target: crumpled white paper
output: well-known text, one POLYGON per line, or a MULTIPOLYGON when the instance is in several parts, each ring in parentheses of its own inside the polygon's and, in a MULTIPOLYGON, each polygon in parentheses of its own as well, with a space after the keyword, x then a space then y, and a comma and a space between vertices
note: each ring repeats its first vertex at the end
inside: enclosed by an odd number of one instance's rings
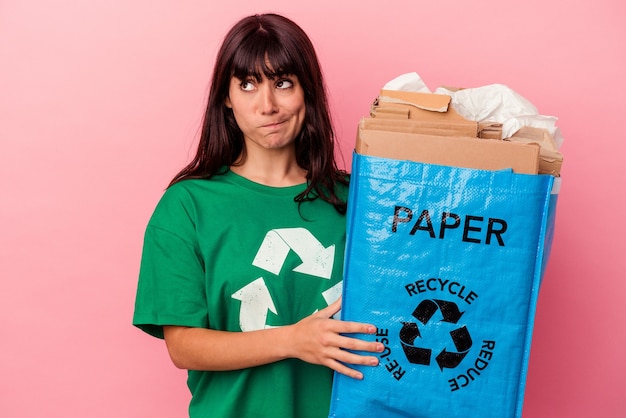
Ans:
MULTIPOLYGON (((435 90, 434 94, 445 94, 451 96, 451 105, 457 113, 469 120, 480 122, 491 122, 502 123, 502 138, 508 138, 515 134, 521 127, 526 126, 546 129, 554 138, 558 148, 562 145, 563 139, 559 129, 556 125, 557 117, 540 115, 536 107, 529 101, 505 85, 499 84, 493 84, 475 88, 469 88, 453 91, 441 87, 435 90)), ((416 72, 410 72, 399 76, 388 82, 382 89, 414 92, 433 93, 426 85, 416 72)))
POLYGON ((411 72, 399 76, 388 82, 383 88, 385 90, 391 90, 413 92, 428 93, 432 93, 416 72, 411 72))

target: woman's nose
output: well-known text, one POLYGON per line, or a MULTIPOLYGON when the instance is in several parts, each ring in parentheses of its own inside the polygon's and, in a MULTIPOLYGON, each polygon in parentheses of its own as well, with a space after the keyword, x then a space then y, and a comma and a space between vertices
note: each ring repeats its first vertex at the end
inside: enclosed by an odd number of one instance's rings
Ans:
POLYGON ((261 113, 264 114, 272 114, 278 111, 275 94, 273 90, 269 85, 269 83, 264 83, 265 85, 260 90, 259 98, 260 102, 259 104, 261 113))

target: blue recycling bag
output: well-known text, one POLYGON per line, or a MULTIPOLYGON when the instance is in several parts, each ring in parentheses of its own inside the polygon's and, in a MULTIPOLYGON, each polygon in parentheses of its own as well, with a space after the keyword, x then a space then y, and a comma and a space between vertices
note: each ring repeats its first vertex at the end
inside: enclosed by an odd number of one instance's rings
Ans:
POLYGON ((542 275, 552 239, 556 199, 551 193, 554 177, 547 175, 516 174, 509 170, 491 171, 442 166, 360 155, 354 153, 349 200, 346 253, 341 317, 345 320, 373 323, 377 328, 377 335, 358 335, 363 339, 381 341, 385 347, 377 367, 356 366, 365 376, 361 381, 335 373, 329 417, 385 417, 512 417, 521 415, 536 304, 542 275))

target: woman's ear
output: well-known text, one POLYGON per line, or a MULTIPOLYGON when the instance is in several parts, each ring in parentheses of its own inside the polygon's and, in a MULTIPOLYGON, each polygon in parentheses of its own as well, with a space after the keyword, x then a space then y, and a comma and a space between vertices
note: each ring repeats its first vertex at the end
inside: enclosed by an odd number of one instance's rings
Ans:
POLYGON ((224 102, 226 107, 228 108, 232 108, 232 105, 229 97, 227 97, 224 102))

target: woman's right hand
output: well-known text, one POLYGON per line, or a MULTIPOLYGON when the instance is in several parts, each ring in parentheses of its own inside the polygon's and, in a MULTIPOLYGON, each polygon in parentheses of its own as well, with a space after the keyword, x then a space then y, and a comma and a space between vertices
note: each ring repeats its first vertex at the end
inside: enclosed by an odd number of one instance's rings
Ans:
POLYGON ((341 308, 341 299, 339 299, 327 307, 305 318, 291 326, 292 352, 288 355, 307 362, 326 366, 337 372, 356 379, 362 379, 363 375, 359 371, 349 367, 350 364, 356 365, 377 366, 379 362, 378 357, 354 353, 348 350, 377 353, 381 352, 385 349, 381 342, 371 342, 348 336, 345 334, 376 334, 376 326, 369 324, 331 319, 341 308))

